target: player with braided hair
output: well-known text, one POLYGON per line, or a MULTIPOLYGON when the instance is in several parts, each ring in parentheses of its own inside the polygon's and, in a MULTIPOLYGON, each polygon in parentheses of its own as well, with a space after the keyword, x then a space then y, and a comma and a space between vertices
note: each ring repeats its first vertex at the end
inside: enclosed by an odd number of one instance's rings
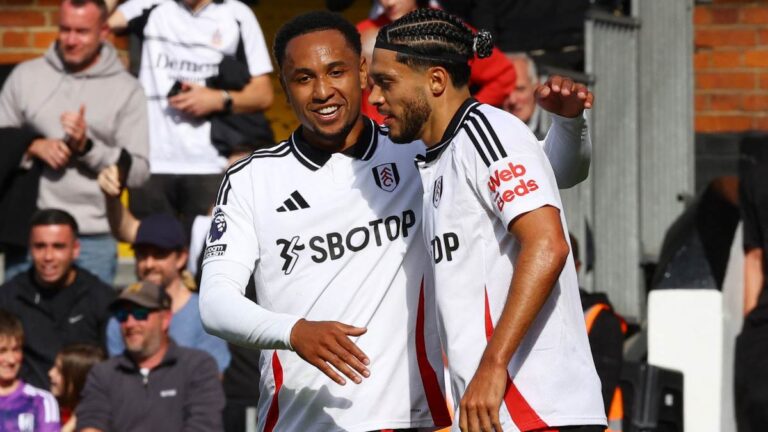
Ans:
MULTIPOLYGON (((492 41, 484 32, 475 33, 446 11, 422 9, 401 18, 379 31, 370 72, 374 85, 369 100, 384 116, 393 142, 408 142, 420 138, 428 147, 425 157, 416 157, 423 185, 423 225, 425 238, 429 241, 436 282, 435 292, 443 345, 448 358, 453 394, 457 399, 455 431, 602 431, 606 422, 598 377, 591 356, 583 320, 576 277, 557 182, 558 160, 541 147, 526 125, 512 115, 472 99, 466 81, 471 59, 489 54, 492 41)), ((583 111, 592 106, 593 96, 584 86, 560 77, 537 90, 540 105, 557 110, 553 122, 559 128, 576 128, 587 135, 583 111)))
MULTIPOLYGON (((496 106, 501 106, 507 95, 515 88, 516 78, 514 66, 499 49, 493 49, 490 55, 477 60, 471 65, 469 78, 470 86, 473 90, 473 95, 481 102, 496 106)), ((365 20, 356 25, 361 34, 363 54, 369 64, 370 63, 377 32, 384 26, 412 11, 425 7, 431 2, 427 1, 406 0, 387 0, 382 3, 381 13, 378 17, 365 20)), ((374 106, 364 101, 363 108, 363 113, 378 122, 383 121, 383 117, 377 112, 374 106)), ((368 90, 366 90, 366 99, 368 90)))

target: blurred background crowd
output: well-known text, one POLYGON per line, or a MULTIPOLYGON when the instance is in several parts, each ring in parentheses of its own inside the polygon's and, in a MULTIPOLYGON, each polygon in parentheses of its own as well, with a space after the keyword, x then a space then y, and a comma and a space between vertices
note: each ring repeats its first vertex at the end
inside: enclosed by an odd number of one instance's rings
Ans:
MULTIPOLYGON (((535 86, 554 73, 589 84, 596 96, 596 107, 588 114, 594 146, 589 180, 562 194, 583 284, 582 304, 612 430, 768 430, 768 291, 765 286, 768 197, 764 130, 768 129, 768 7, 759 1, 729 0, 328 0, 238 1, 229 0, 0 0, 0 247, 3 259, 0 313, 0 430, 75 430, 77 422, 106 431, 111 423, 129 431, 140 416, 163 431, 194 423, 200 430, 255 431, 259 352, 230 345, 202 330, 197 301, 200 256, 211 221, 211 208, 226 168, 249 152, 283 141, 299 125, 281 90, 270 51, 273 35, 282 22, 304 11, 328 8, 356 23, 369 61, 378 28, 419 7, 440 7, 493 34, 496 47, 491 57, 473 62, 470 82, 475 98, 515 114, 541 139, 550 125, 546 114, 535 104, 535 86), (156 401, 140 396, 148 384, 174 390, 156 401), (153 366, 137 368, 136 358, 153 366)), ((363 113, 379 121, 376 109, 364 102, 363 113)))

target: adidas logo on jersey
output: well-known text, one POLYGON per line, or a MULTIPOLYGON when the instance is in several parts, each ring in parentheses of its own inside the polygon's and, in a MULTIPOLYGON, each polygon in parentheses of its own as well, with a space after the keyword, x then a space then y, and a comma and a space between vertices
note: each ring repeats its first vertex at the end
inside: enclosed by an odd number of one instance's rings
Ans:
POLYGON ((284 201, 282 206, 278 207, 276 210, 277 212, 296 211, 300 209, 307 209, 311 207, 309 205, 297 190, 291 193, 289 198, 284 201))

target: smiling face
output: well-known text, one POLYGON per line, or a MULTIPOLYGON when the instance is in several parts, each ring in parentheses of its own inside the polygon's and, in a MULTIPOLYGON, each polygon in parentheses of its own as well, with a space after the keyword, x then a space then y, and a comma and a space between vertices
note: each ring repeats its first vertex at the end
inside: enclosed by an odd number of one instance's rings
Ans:
POLYGON ((371 77, 374 84, 369 97, 369 102, 376 107, 381 114, 385 116, 384 123, 389 129, 389 136, 395 143, 408 143, 418 139, 423 135, 424 127, 431 114, 432 110, 427 99, 426 80, 426 74, 397 61, 395 52, 383 49, 375 49, 371 69, 371 77))
POLYGON ((178 251, 165 249, 150 245, 139 244, 134 246, 134 250, 136 258, 136 272, 138 280, 146 280, 166 288, 181 280, 180 272, 186 265, 188 254, 185 250, 178 251))
MULTIPOLYGON (((127 351, 137 359, 142 360, 152 356, 160 350, 166 337, 171 318, 171 312, 168 310, 153 310, 146 317, 146 319, 136 319, 132 314, 128 314, 127 319, 120 323, 120 327, 124 342, 127 351)), ((130 310, 135 305, 125 304, 121 306, 130 310)))
POLYGON ((69 70, 76 72, 90 67, 96 60, 103 42, 109 33, 109 29, 102 17, 99 8, 92 3, 76 6, 69 1, 64 1, 61 6, 57 47, 63 62, 69 70))
POLYGON ((351 130, 360 119, 362 89, 367 78, 365 62, 349 45, 342 34, 335 30, 322 30, 298 36, 287 42, 281 74, 281 80, 288 99, 303 127, 304 138, 312 144, 323 146, 339 147, 343 146, 351 130))
POLYGON ((7 387, 11 385, 16 381, 22 362, 22 343, 20 339, 9 335, 0 335, 0 387, 7 387))
POLYGON ((80 245, 70 225, 60 225, 40 225, 32 227, 30 235, 30 250, 33 262, 36 281, 46 287, 60 286, 65 285, 70 275, 73 270, 72 264, 79 255, 80 245))

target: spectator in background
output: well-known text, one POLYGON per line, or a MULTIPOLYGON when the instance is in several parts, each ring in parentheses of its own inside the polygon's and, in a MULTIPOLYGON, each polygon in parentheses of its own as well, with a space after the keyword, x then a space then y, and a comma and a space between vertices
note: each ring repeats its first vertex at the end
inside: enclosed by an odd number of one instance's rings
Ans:
POLYGON ((22 346, 24 339, 24 332, 21 322, 12 314, 0 308, 0 430, 7 432, 54 432, 59 431, 59 410, 54 397, 48 392, 23 382, 19 377, 23 356, 22 346))
POLYGON ((109 314, 108 307, 114 297, 114 290, 89 272, 73 264, 80 251, 77 223, 71 215, 59 209, 39 210, 31 219, 32 227, 29 238, 29 247, 34 265, 29 271, 19 274, 0 287, 0 306, 16 314, 28 331, 24 343, 24 362, 21 373, 22 378, 34 386, 45 388, 50 388, 48 372, 62 346, 78 342, 89 342, 104 346, 104 335, 109 314))
MULTIPOLYGON (((490 56, 483 59, 476 59, 472 65, 470 76, 470 86, 473 91, 473 96, 480 102, 500 107, 509 93, 513 90, 515 83, 515 70, 511 63, 506 59, 502 52, 494 48, 490 56)), ((429 6, 429 2, 425 0, 381 0, 380 4, 384 12, 376 18, 369 18, 357 24, 357 28, 361 35, 363 54, 369 66, 377 34, 380 28, 414 10, 429 6)), ((363 114, 381 124, 384 118, 368 100, 369 92, 368 88, 363 94, 363 114)))
POLYGON ((84 387, 86 378, 91 368, 105 359, 104 350, 97 346, 90 344, 74 344, 63 347, 58 354, 53 367, 48 371, 51 384, 51 392, 56 398, 59 404, 62 432, 74 432, 76 427, 76 418, 74 411, 81 398, 81 394, 84 387))
MULTIPOLYGON (((601 292, 589 293, 580 287, 580 298, 584 312, 591 352, 597 373, 600 379, 604 406, 608 422, 608 432, 622 431, 623 409, 623 398, 619 385, 623 360, 623 346, 626 329, 626 323, 614 310, 606 294, 601 292)), ((579 244, 577 240, 573 235, 569 233, 572 252, 577 275, 580 273, 581 267, 579 244)))
POLYGON ((768 294, 766 272, 768 268, 768 255, 766 251, 768 244, 768 183, 765 178, 765 174, 768 170, 768 151, 763 137, 746 139, 742 144, 742 158, 739 169, 740 181, 740 207, 743 223, 743 245, 745 253, 744 294, 744 310, 745 316, 741 333, 737 338, 735 357, 735 402, 737 426, 740 432, 754 432, 768 430, 768 294))
MULTIPOLYGON (((208 213, 217 193, 223 171, 228 165, 227 158, 215 146, 214 135, 217 123, 210 118, 225 114, 259 113, 270 107, 273 100, 273 90, 269 76, 272 66, 261 29, 252 11, 239 1, 184 0, 180 1, 130 0, 120 5, 109 19, 110 25, 116 31, 127 29, 140 35, 143 41, 139 78, 148 96, 152 176, 146 186, 131 190, 130 209, 139 217, 159 213, 178 214, 188 232, 195 216, 208 213), (220 84, 211 84, 225 68, 225 61, 234 58, 243 69, 247 83, 239 90, 228 90, 220 84)), ((264 133, 263 127, 256 130, 264 133)))
POLYGON ((510 53, 505 55, 512 63, 515 69, 516 77, 516 82, 514 88, 507 96, 501 106, 506 111, 514 115, 525 123, 538 139, 543 139, 549 126, 545 122, 545 113, 536 103, 535 91, 539 84, 539 79, 535 63, 526 53, 510 53))
MULTIPOLYGON (((225 341, 207 333, 203 329, 198 306, 198 294, 190 290, 195 288, 194 280, 184 271, 189 255, 182 226, 174 217, 167 214, 153 214, 138 221, 119 200, 119 183, 116 176, 116 168, 106 168, 97 178, 107 199, 108 218, 114 234, 118 240, 133 244, 136 260, 136 275, 138 280, 148 280, 163 287, 172 300, 172 319, 169 331, 170 335, 181 346, 200 349, 207 352, 216 359, 220 371, 224 371, 231 358, 225 341)), ((107 329, 107 344, 109 355, 114 356, 122 353, 124 348, 120 334, 118 322, 114 318, 109 321, 107 329)))
POLYGON ((128 286, 113 304, 113 311, 120 324, 120 328, 126 349, 124 353, 93 367, 87 378, 82 400, 76 409, 78 429, 86 432, 103 431, 220 431, 222 427, 222 413, 224 398, 215 362, 207 353, 178 346, 168 335, 171 318, 171 301, 161 286, 145 281, 128 286))
MULTIPOLYGON (((37 208, 62 208, 71 213, 83 229, 80 238, 81 252, 78 263, 108 283, 112 283, 116 268, 116 243, 110 235, 103 202, 95 177, 105 166, 114 165, 121 167, 121 182, 137 188, 146 180, 148 173, 148 160, 146 100, 138 82, 126 72, 114 48, 105 39, 109 33, 106 23, 106 9, 103 0, 65 0, 61 2, 58 37, 43 57, 25 62, 16 67, 6 82, 0 95, 0 127, 29 127, 38 134, 26 152, 25 164, 39 163, 43 165, 37 200, 37 208)), ((19 266, 25 266, 25 256, 14 257, 19 266)))

